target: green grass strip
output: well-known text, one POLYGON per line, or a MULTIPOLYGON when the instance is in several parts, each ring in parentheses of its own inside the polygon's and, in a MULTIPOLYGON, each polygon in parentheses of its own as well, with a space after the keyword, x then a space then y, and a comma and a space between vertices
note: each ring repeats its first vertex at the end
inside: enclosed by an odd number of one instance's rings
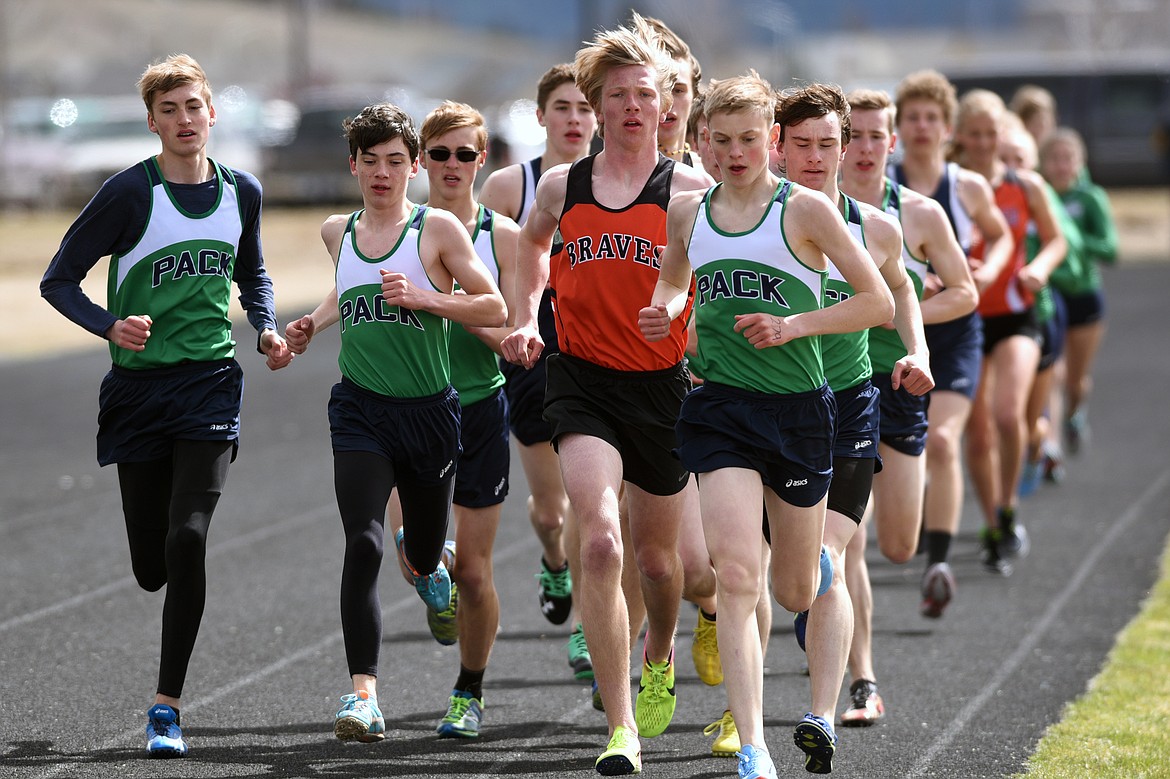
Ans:
POLYGON ((1028 762, 1027 779, 1072 779, 1122 777, 1134 779, 1170 776, 1170 543, 1163 552, 1161 577, 1135 619, 1122 631, 1101 672, 1090 683, 1087 691, 1065 707, 1062 719, 1047 730, 1028 762))

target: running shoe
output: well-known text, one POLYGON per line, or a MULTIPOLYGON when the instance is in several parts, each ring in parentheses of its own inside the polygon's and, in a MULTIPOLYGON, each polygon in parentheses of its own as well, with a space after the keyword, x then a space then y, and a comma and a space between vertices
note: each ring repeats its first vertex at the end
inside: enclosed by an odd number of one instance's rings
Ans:
POLYGON ((538 583, 538 597, 542 613, 549 622, 558 625, 563 624, 569 617, 572 606, 572 580, 567 561, 560 571, 551 571, 542 555, 541 560, 541 572, 537 575, 538 583))
POLYGON ((457 611, 459 596, 457 586, 453 581, 450 586, 450 607, 440 612, 432 611, 429 607, 426 611, 427 623, 432 635, 439 644, 446 646, 454 645, 458 639, 457 611))
POLYGON ((776 779, 777 775, 775 767, 769 753, 765 750, 759 750, 749 744, 744 747, 734 755, 738 758, 738 775, 740 779, 776 779))
POLYGON ((578 623, 571 633, 568 643, 568 663, 572 669, 576 679, 583 680, 590 680, 594 678, 594 673, 589 650, 586 641, 581 623, 578 623))
POLYGON ((1021 558, 1026 557, 1030 550, 1030 541, 1025 527, 1016 520, 1015 509, 1007 507, 1003 507, 998 510, 998 521, 1002 533, 1000 549, 1004 556, 1011 558, 1021 558))
POLYGON ((719 685, 723 680, 723 674, 717 638, 716 622, 707 618, 699 608, 697 624, 694 630, 691 651, 696 672, 703 683, 709 686, 719 685))
POLYGON ((1043 452, 1043 469, 1045 481, 1055 484, 1061 484, 1065 479, 1066 475, 1063 454, 1058 447, 1045 445, 1043 452))
POLYGON ((1039 489, 1044 473, 1044 465, 1043 454, 1040 459, 1034 460, 1029 456, 1025 460, 1021 470, 1017 491, 1020 498, 1026 498, 1031 496, 1039 489))
POLYGON ((365 691, 341 696, 342 705, 336 716, 334 726, 335 737, 343 741, 357 740, 366 744, 383 740, 385 736, 385 723, 375 698, 365 691))
POLYGON ((652 663, 644 657, 640 682, 635 704, 635 719, 640 735, 649 738, 654 737, 664 732, 672 720, 677 701, 675 690, 675 672, 672 647, 667 660, 660 663, 652 663))
POLYGON ((441 559, 435 571, 429 574, 420 574, 407 562, 403 552, 403 531, 401 527, 395 534, 395 541, 399 556, 412 575, 414 585, 420 597, 431 611, 440 612, 447 610, 451 604, 451 582, 449 572, 441 559))
POLYGON ((453 690, 449 700, 449 708, 437 728, 437 732, 440 738, 478 738, 483 717, 483 700, 475 698, 469 691, 453 690))
POLYGON ((862 727, 869 726, 884 716, 884 703, 877 691, 876 683, 865 679, 857 679, 850 686, 851 705, 841 716, 841 725, 848 727, 862 727))
POLYGON ((827 592, 832 583, 834 572, 834 566, 826 546, 822 545, 819 562, 820 568, 820 580, 816 596, 818 597, 827 592))
POLYGON ((707 736, 715 735, 711 750, 714 757, 736 757, 741 747, 740 739, 731 711, 726 709, 721 718, 704 728, 703 733, 707 736))
POLYGON ((183 738, 179 723, 179 713, 167 704, 156 704, 147 711, 148 722, 146 726, 147 755, 152 758, 174 758, 185 757, 188 753, 188 744, 183 738))
POLYGON ((980 530, 980 538, 982 546, 981 559, 984 569, 991 573, 995 573, 1005 577, 1012 574, 1012 566, 1004 557, 1001 550, 1002 540, 1002 532, 997 529, 990 529, 985 527, 980 530))
POLYGON ((600 755, 595 764, 595 768, 599 774, 608 776, 633 774, 641 772, 640 743, 638 737, 627 726, 616 726, 606 750, 600 755))
POLYGON ((600 691, 597 681, 594 679, 591 685, 591 691, 592 705, 595 710, 603 712, 605 711, 604 703, 600 691))
POLYGON ((808 773, 827 774, 832 772, 832 759, 836 749, 837 737, 831 724, 824 719, 809 712, 805 716, 794 730, 794 743, 806 754, 805 768, 808 773))
POLYGON ((920 607, 920 612, 924 617, 936 619, 942 616, 945 609, 953 597, 956 589, 956 581, 950 566, 945 562, 939 562, 931 565, 926 569, 921 582, 922 601, 920 607))
POLYGON ((807 610, 794 614, 793 623, 794 632, 798 645, 802 651, 806 651, 806 642, 807 624, 809 613, 807 610))
POLYGON ((1074 413, 1066 419, 1064 427, 1065 441, 1069 453, 1074 456, 1079 455, 1087 446, 1090 440, 1090 431, 1086 413, 1083 409, 1074 413))

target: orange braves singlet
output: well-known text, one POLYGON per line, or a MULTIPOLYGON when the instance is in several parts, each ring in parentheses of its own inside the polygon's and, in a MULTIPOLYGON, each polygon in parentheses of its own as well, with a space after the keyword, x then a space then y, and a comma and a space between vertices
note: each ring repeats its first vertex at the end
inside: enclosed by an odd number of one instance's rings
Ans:
POLYGON ((662 155, 640 194, 625 208, 611 210, 595 201, 591 184, 595 154, 575 162, 568 173, 565 203, 559 224, 564 250, 551 258, 550 277, 559 347, 563 352, 615 371, 650 371, 670 368, 682 360, 686 342, 686 326, 693 303, 693 284, 684 313, 672 322, 669 337, 654 343, 647 342, 638 328, 638 312, 650 302, 659 275, 660 255, 666 243, 666 212, 675 162, 662 155))
MULTIPOLYGON (((1034 294, 1019 282, 1018 275, 1026 263, 1026 237, 1031 216, 1026 192, 1018 177, 1011 171, 1007 171, 1002 181, 995 189, 996 204, 1003 214, 1008 224, 1013 246, 1011 259, 992 284, 980 296, 978 311, 983 317, 992 317, 1023 313, 1032 307, 1034 294)), ((985 246, 981 237, 972 248, 971 256, 982 258, 985 246)))

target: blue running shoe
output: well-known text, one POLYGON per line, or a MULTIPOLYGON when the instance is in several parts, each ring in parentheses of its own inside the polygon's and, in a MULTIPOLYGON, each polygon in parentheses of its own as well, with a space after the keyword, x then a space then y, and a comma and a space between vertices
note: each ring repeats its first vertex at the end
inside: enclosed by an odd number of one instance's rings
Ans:
POLYGON ((738 775, 740 779, 776 779, 777 775, 774 764, 768 752, 764 750, 759 750, 749 744, 743 746, 741 750, 735 753, 738 760, 738 775))
POLYGON ((437 730, 440 738, 478 738, 483 716, 483 701, 473 697, 472 693, 460 690, 453 690, 449 700, 449 707, 437 730))
POLYGON ((822 545, 819 562, 820 566, 820 574, 821 578, 816 595, 818 597, 827 592, 832 583, 834 572, 834 566, 826 546, 822 545))
POLYGON ((179 714, 171 706, 164 704, 156 704, 147 711, 148 721, 146 728, 147 745, 146 750, 150 758, 174 758, 185 757, 188 753, 188 745, 183 738, 179 724, 179 714))
POLYGON ((806 651, 806 640, 807 624, 809 612, 805 610, 794 615, 793 624, 794 633, 798 644, 802 651, 806 651))
POLYGON ((1037 491, 1042 481, 1044 468, 1043 459, 1037 460, 1033 460, 1029 457, 1027 457, 1022 467, 1017 490, 1020 498, 1025 498, 1030 496, 1037 491))
POLYGON ((605 711, 604 704, 596 679, 594 679, 591 684, 591 693, 592 705, 594 709, 603 712, 605 711))
POLYGON ((808 773, 827 774, 832 772, 832 760, 837 744, 837 737, 832 725, 824 719, 808 712, 794 730, 794 743, 806 754, 805 768, 808 773))
POLYGON ((385 736, 385 722, 375 699, 366 690, 340 697, 343 705, 336 715, 334 726, 334 733, 338 739, 343 741, 356 740, 366 744, 383 740, 385 736))
POLYGON ((440 560, 435 571, 428 574, 420 574, 407 562, 403 552, 402 542, 404 533, 401 528, 395 533, 395 541, 399 556, 407 569, 411 572, 416 590, 428 609, 435 612, 442 612, 451 608, 451 582, 449 573, 445 564, 440 560))

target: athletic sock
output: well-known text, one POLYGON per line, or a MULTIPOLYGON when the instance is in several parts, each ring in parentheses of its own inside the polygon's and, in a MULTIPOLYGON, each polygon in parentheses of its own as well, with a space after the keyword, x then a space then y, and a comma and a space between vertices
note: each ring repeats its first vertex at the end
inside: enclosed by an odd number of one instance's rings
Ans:
POLYGON ((467 668, 461 664, 459 675, 455 684, 455 689, 470 693, 474 698, 482 700, 482 685, 485 669, 474 671, 467 668))
POLYGON ((953 537, 951 533, 945 531, 927 530, 924 535, 925 539, 928 558, 928 565, 946 562, 948 558, 950 545, 953 537))
POLYGON ((700 612, 705 620, 712 622, 716 622, 717 614, 710 614, 701 608, 700 607, 700 612))

